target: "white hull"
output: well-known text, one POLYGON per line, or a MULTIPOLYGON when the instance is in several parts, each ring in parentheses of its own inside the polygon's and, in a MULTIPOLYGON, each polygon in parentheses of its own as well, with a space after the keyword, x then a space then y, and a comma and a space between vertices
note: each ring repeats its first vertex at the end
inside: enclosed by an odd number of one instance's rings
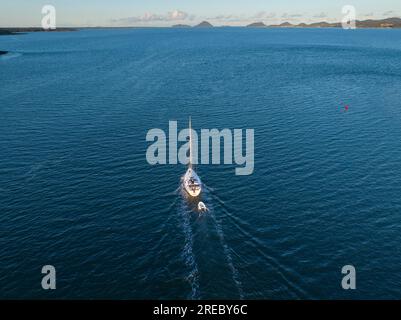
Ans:
POLYGON ((190 153, 189 160, 189 167, 184 177, 183 185, 186 192, 192 197, 198 197, 200 194, 202 190, 202 185, 201 181, 199 177, 193 169, 192 166, 192 137, 191 118, 189 121, 189 149, 190 153))
POLYGON ((186 173, 184 177, 183 185, 186 192, 192 197, 198 197, 200 194, 202 190, 202 184, 200 178, 192 168, 189 168, 186 173))
POLYGON ((208 210, 206 206, 203 202, 199 202, 198 205, 198 211, 203 212, 209 211, 208 210))

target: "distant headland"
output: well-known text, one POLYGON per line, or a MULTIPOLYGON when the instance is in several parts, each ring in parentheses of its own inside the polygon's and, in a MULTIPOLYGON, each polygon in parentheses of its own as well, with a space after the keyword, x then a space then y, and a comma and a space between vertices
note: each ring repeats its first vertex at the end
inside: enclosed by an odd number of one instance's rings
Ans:
MULTIPOLYGON (((401 28, 401 18, 395 18, 391 18, 376 20, 368 19, 370 20, 356 20, 356 27, 359 28, 401 28)), ((309 24, 304 23, 296 24, 292 24, 288 22, 283 23, 278 25, 271 25, 267 27, 284 28, 289 28, 287 27, 294 28, 339 28, 343 25, 339 22, 335 23, 331 23, 323 21, 309 24)))
POLYGON ((267 27, 267 25, 262 22, 254 22, 256 23, 252 23, 246 26, 247 27, 256 28, 260 28, 267 27))
MULTIPOLYGON (((247 25, 247 27, 261 28, 265 27, 266 28, 341 28, 342 24, 339 22, 335 23, 331 23, 323 21, 321 22, 312 23, 308 24, 304 23, 296 24, 292 24, 289 22, 284 22, 280 24, 276 25, 266 25, 262 22, 257 22, 247 25)), ((371 19, 367 20, 356 20, 356 27, 359 28, 401 28, 401 18, 386 18, 388 19, 374 20, 371 19)))
POLYGON ((190 25, 182 24, 175 24, 177 25, 173 25, 172 28, 191 28, 191 26, 190 25))
POLYGON ((203 21, 194 27, 199 28, 209 28, 213 27, 213 25, 207 21, 203 21))
MULTIPOLYGON (((284 22, 280 24, 272 25, 267 25, 263 22, 259 21, 261 22, 256 22, 246 25, 246 27, 251 28, 342 28, 341 22, 331 23, 325 21, 312 23, 308 24, 305 23, 293 24, 289 22, 284 22)), ((395 18, 389 18, 377 20, 370 19, 368 20, 356 20, 356 28, 401 28, 401 18, 393 17, 395 18)), ((206 28, 210 28, 215 27, 207 21, 204 21, 199 24, 192 27, 199 28, 201 27, 206 28)), ((178 24, 171 27, 178 28, 190 28, 193 26, 181 24, 178 24)))
POLYGON ((72 31, 76 31, 76 29, 72 28, 64 28, 66 27, 59 28, 52 30, 46 30, 42 28, 38 27, 11 27, 9 28, 0 28, 0 35, 12 35, 30 32, 57 32, 72 31))
MULTIPOLYGON (((72 31, 76 31, 76 29, 70 28, 59 28, 52 30, 44 30, 43 28, 35 27, 25 27, 17 28, 14 27, 10 28, 0 28, 0 36, 13 35, 20 35, 29 32, 55 32, 72 31)), ((0 55, 4 55, 8 53, 8 51, 1 51, 0 49, 0 55)))
POLYGON ((185 24, 180 24, 174 25, 171 27, 176 28, 208 28, 213 28, 214 26, 210 23, 207 21, 202 21, 202 22, 194 26, 187 25, 185 24))
MULTIPOLYGON (((152 26, 146 27, 127 26, 125 27, 105 27, 100 26, 96 27, 79 27, 75 28, 63 27, 52 30, 45 30, 39 27, 20 27, 0 28, 0 35, 6 35, 21 34, 31 32, 52 32, 75 31, 82 29, 97 29, 102 28, 106 29, 123 28, 152 28, 152 26)), ((339 22, 330 22, 324 21, 307 24, 307 23, 294 24, 289 22, 284 22, 280 24, 267 25, 262 21, 257 21, 241 27, 254 28, 341 28, 342 24, 339 22)), ((377 20, 370 19, 366 20, 356 20, 356 28, 380 28, 384 29, 393 28, 401 28, 401 18, 393 17, 394 18, 389 18, 377 20)), ((226 27, 230 26, 215 26, 207 21, 203 21, 198 24, 192 26, 187 24, 177 24, 170 26, 173 28, 203 28, 226 27)))

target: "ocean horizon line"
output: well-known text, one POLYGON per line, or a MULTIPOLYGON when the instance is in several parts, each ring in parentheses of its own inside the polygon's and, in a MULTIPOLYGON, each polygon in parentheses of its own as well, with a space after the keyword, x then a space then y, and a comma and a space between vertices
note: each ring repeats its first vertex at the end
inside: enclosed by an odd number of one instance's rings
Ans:
MULTIPOLYGON (((307 24, 308 23, 303 22, 296 24, 286 21, 276 24, 266 24, 262 21, 257 21, 242 25, 214 25, 206 20, 194 25, 184 24, 179 24, 160 26, 140 26, 136 25, 126 26, 104 26, 100 25, 96 26, 78 26, 64 25, 52 30, 45 30, 40 26, 13 26, 15 27, 8 26, 0 27, 0 36, 4 31, 19 32, 18 30, 25 31, 56 31, 62 29, 126 29, 139 28, 143 29, 150 28, 154 29, 183 28, 262 28, 311 28, 315 29, 320 28, 342 28, 341 22, 336 22, 320 21, 307 24)), ((391 18, 377 19, 355 20, 357 28, 368 29, 382 29, 401 28, 401 18, 397 17, 389 17, 391 18)))

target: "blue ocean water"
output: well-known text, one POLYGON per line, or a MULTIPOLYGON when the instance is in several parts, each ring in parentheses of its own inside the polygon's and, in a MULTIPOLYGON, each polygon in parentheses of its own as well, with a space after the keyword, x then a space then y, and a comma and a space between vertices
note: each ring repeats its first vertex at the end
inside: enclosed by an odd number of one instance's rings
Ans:
POLYGON ((208 299, 213 298, 282 299, 322 299, 401 298, 401 30, 271 29, 216 28, 212 29, 151 29, 81 30, 76 32, 38 33, 0 37, 0 50, 11 51, 0 60, 0 298, 208 299), (146 132, 152 128, 168 129, 168 120, 178 120, 179 129, 186 128, 189 115, 195 129, 255 128, 255 172, 249 176, 235 176, 234 165, 199 165, 197 170, 206 186, 203 198, 211 212, 200 217, 194 212, 179 192, 180 179, 186 168, 181 165, 150 166, 146 160, 146 132), (57 290, 44 292, 41 287, 41 267, 46 264, 55 265, 57 272, 57 290), (357 290, 343 290, 341 268, 350 263, 357 270, 357 290))

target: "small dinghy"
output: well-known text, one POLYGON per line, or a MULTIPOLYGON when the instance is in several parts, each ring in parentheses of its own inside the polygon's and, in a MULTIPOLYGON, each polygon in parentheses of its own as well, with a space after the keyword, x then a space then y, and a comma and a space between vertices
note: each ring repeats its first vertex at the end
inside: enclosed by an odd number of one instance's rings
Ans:
POLYGON ((206 212, 208 210, 206 206, 203 202, 199 202, 198 205, 198 211, 202 212, 206 212))

